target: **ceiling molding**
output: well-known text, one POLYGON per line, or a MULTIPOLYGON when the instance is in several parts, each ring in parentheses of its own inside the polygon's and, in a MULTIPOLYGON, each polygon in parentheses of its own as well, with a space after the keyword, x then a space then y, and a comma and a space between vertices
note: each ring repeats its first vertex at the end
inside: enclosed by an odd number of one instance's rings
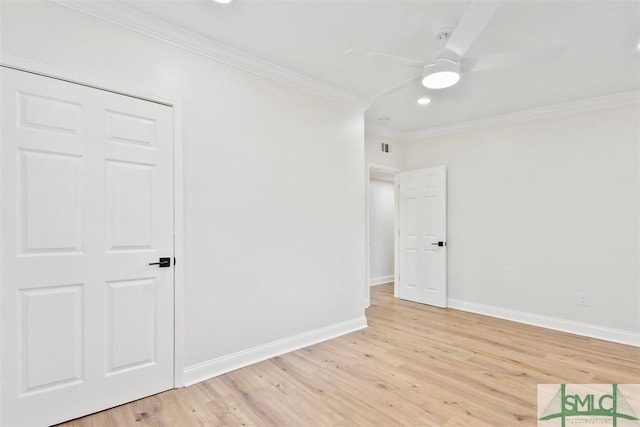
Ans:
POLYGON ((542 119, 552 118, 567 115, 604 109, 640 103, 640 91, 631 91, 616 94, 596 97, 521 111, 490 117, 434 127, 413 131, 400 133, 399 141, 412 141, 488 128, 513 124, 542 119))
POLYGON ((371 102, 344 90, 264 60, 173 24, 140 11, 113 0, 90 1, 82 0, 48 0, 51 2, 104 20, 117 25, 146 35, 209 58, 260 76, 342 104, 364 112, 371 106, 371 102))

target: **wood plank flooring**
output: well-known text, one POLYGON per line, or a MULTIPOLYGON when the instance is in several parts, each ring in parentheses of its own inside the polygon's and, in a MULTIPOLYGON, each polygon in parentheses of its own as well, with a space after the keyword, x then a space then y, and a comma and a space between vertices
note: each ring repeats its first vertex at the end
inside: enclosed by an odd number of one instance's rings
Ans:
POLYGON ((187 388, 173 390, 64 424, 65 427, 142 426, 472 426, 536 426, 536 389, 538 383, 640 383, 640 348, 592 339, 449 309, 445 310, 395 299, 392 284, 372 287, 372 305, 367 312, 370 328, 259 363, 187 388))

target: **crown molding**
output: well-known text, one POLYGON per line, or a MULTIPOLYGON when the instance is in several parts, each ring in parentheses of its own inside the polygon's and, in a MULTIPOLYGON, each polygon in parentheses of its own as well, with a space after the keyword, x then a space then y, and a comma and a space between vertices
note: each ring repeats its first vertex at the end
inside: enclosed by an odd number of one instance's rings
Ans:
POLYGON ((452 134, 520 123, 535 120, 552 118, 567 115, 611 108, 640 103, 640 91, 632 91, 602 96, 537 108, 484 118, 407 132, 401 132, 401 141, 414 141, 452 134))
POLYGON ((344 90, 264 60, 186 29, 182 27, 152 16, 113 0, 90 1, 82 0, 48 0, 51 2, 106 21, 151 37, 192 52, 260 76, 330 100, 334 101, 361 111, 367 110, 371 105, 371 101, 365 100, 344 90))

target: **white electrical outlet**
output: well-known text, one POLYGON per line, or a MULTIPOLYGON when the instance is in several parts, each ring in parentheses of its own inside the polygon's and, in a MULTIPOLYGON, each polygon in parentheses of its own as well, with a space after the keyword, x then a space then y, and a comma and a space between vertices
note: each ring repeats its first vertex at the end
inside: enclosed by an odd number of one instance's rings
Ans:
POLYGON ((587 306, 589 305, 588 298, 588 294, 586 293, 578 293, 578 305, 583 306, 587 306))

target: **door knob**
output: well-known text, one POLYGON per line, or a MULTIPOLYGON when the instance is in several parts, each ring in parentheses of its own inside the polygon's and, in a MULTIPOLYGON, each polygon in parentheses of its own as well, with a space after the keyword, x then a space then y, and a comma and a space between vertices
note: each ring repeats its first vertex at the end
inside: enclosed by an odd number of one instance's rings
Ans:
POLYGON ((444 246, 446 246, 446 242, 440 241, 432 243, 431 244, 431 245, 443 247, 444 246))
POLYGON ((170 262, 170 257, 161 257, 163 258, 159 258, 159 262, 149 263, 149 265, 157 265, 161 268, 170 267, 171 261, 170 262))

